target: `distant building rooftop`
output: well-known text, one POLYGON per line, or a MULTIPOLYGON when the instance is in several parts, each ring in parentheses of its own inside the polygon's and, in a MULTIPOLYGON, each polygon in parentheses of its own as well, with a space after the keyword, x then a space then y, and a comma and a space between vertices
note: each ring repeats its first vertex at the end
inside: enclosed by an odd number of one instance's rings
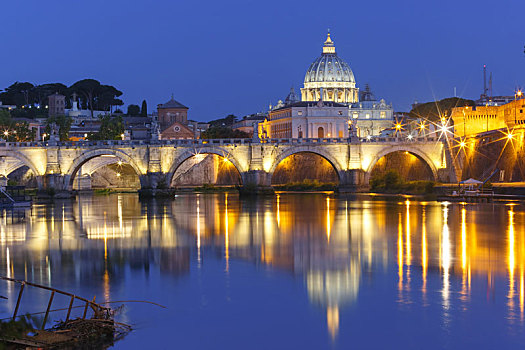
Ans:
POLYGON ((157 108, 177 108, 190 109, 179 102, 173 99, 173 96, 170 100, 163 104, 161 104, 157 105, 157 108))

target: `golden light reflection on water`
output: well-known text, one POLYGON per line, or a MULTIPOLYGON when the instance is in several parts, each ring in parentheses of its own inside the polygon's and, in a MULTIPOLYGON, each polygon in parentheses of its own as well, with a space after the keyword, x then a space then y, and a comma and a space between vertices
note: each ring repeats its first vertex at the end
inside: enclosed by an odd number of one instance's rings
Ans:
POLYGON ((229 271, 229 258, 230 260, 229 251, 229 225, 228 204, 228 193, 225 193, 225 200, 224 204, 225 208, 224 218, 225 226, 225 239, 224 237, 225 243, 225 253, 226 271, 229 271))
POLYGON ((192 262, 202 269, 203 256, 214 251, 223 253, 211 256, 224 260, 228 275, 234 276, 237 266, 234 261, 247 261, 290 272, 303 278, 310 302, 324 311, 328 333, 335 339, 344 320, 344 308, 359 301, 359 290, 364 279, 398 278, 398 300, 402 303, 424 301, 424 305, 439 303, 446 317, 459 301, 466 311, 471 304, 471 279, 488 280, 490 292, 502 290, 492 284, 503 285, 509 318, 523 321, 524 301, 525 236, 523 206, 494 206, 428 203, 407 200, 399 203, 363 200, 350 200, 327 194, 309 195, 284 194, 255 201, 241 201, 235 193, 179 195, 172 203, 141 203, 132 195, 107 196, 100 198, 79 198, 77 203, 57 207, 37 206, 21 222, 0 221, 0 267, 5 274, 47 283, 62 277, 80 281, 81 276, 99 284, 105 299, 110 300, 113 283, 117 283, 119 264, 144 264, 149 270, 157 266, 163 274, 189 274, 192 262), (420 267, 422 279, 416 277, 420 267), (155 258, 146 262, 148 255, 155 258))
POLYGON ((513 206, 510 206, 508 212, 508 239, 507 237, 508 245, 508 266, 509 282, 508 301, 509 313, 512 318, 514 311, 514 305, 515 283, 514 277, 516 260, 515 259, 515 240, 514 219, 514 215, 513 206))
POLYGON ((445 310, 448 310, 450 303, 450 286, 449 275, 451 264, 451 250, 450 235, 448 223, 449 206, 447 204, 443 204, 443 224, 441 240, 442 245, 441 250, 442 255, 441 258, 443 274, 443 286, 442 290, 443 306, 445 310))
POLYGON ((426 205, 422 205, 422 223, 421 230, 422 228, 421 250, 422 280, 422 290, 424 301, 426 301, 427 285, 427 272, 428 264, 427 239, 426 216, 426 205))
POLYGON ((398 244, 397 242, 398 251, 397 256, 398 254, 398 289, 401 294, 403 287, 403 253, 403 231, 401 213, 399 213, 398 216, 398 244))
POLYGON ((327 240, 330 241, 331 227, 330 205, 330 198, 328 195, 326 198, 326 232, 327 240))

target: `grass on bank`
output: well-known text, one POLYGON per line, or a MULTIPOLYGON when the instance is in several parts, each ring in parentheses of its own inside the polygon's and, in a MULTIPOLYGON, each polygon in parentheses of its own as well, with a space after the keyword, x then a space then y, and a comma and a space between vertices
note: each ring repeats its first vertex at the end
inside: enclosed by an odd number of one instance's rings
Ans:
POLYGON ((231 191, 234 186, 216 186, 212 184, 204 184, 204 185, 197 187, 193 188, 195 192, 224 192, 231 191))
POLYGON ((298 182, 293 182, 285 184, 273 185, 273 189, 280 191, 333 191, 337 190, 337 184, 332 182, 320 182, 316 180, 305 179, 305 180, 298 182))
POLYGON ((370 181, 370 191, 373 192, 395 194, 415 194, 424 195, 433 194, 434 190, 435 182, 422 180, 416 181, 405 181, 396 170, 390 170, 381 175, 373 177, 370 181))

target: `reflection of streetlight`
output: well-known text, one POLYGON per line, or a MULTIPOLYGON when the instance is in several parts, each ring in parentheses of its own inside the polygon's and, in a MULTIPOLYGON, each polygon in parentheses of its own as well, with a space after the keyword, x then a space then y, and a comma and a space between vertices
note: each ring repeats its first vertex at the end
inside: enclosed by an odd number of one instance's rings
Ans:
POLYGON ((42 140, 44 143, 46 136, 47 138, 47 134, 45 133, 44 133, 42 135, 42 140))
POLYGON ((118 166, 122 166, 123 162, 122 164, 122 161, 118 160, 120 161, 117 162, 118 166))
POLYGON ((121 135, 120 135, 122 140, 124 140, 125 136, 123 132, 121 135))
POLYGON ((118 171, 116 175, 118 177, 120 177, 121 175, 118 171))

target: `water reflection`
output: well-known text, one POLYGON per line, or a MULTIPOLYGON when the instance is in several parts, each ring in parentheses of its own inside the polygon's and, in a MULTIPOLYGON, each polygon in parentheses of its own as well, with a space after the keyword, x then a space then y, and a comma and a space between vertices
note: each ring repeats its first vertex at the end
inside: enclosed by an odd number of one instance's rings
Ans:
MULTIPOLYGON (((487 281, 487 295, 494 294, 496 279, 505 278, 508 320, 523 322, 525 241, 522 206, 491 206, 409 201, 387 202, 341 198, 326 194, 306 195, 282 195, 256 200, 241 200, 234 193, 181 195, 171 202, 155 201, 140 203, 135 195, 119 195, 99 197, 80 197, 77 201, 35 206, 21 222, 0 221, 0 266, 7 276, 15 276, 43 284, 58 284, 64 287, 89 280, 91 284, 100 286, 105 300, 112 300, 113 291, 127 275, 126 271, 143 271, 146 276, 153 271, 159 271, 161 275, 178 277, 190 274, 193 263, 201 270, 206 259, 224 259, 225 274, 233 274, 235 261, 262 264, 273 270, 287 271, 302 278, 309 302, 322 310, 330 338, 336 339, 344 322, 344 312, 359 302, 361 285, 383 278, 390 278, 389 269, 394 267, 399 305, 407 307, 416 302, 428 306, 431 302, 430 287, 438 291, 444 323, 451 321, 454 303, 460 303, 464 310, 470 308, 471 282, 473 274, 487 281), (506 235, 498 233, 500 227, 506 227, 506 235)), ((6 290, 11 304, 13 290, 6 290)))

